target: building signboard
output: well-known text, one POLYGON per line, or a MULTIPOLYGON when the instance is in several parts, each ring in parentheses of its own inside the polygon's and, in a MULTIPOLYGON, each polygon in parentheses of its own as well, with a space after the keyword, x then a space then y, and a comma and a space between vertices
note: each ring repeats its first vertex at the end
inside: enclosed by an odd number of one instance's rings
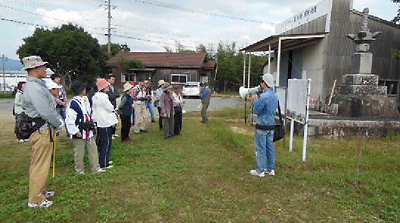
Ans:
POLYGON ((332 0, 325 0, 313 6, 296 14, 283 22, 276 25, 275 29, 275 33, 277 34, 281 34, 287 31, 300 26, 304 24, 319 18, 323 16, 327 15, 326 25, 325 28, 325 32, 329 32, 330 24, 332 9, 332 0))

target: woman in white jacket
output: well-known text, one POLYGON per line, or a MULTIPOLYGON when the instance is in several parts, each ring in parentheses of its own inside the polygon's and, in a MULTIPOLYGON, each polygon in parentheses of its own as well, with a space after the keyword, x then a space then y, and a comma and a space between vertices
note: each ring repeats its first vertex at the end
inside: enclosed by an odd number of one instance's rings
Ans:
POLYGON ((112 131, 111 127, 117 124, 118 120, 115 112, 114 107, 109 100, 107 93, 109 90, 109 83, 104 79, 98 79, 96 84, 98 91, 92 98, 93 104, 93 120, 97 123, 98 137, 99 158, 100 168, 112 168, 109 158, 112 142, 112 131))

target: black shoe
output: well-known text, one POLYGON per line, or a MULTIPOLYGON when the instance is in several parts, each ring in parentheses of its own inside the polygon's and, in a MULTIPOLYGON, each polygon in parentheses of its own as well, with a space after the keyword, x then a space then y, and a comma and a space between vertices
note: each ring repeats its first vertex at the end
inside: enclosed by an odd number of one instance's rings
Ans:
POLYGON ((146 130, 140 130, 140 132, 144 133, 148 133, 148 131, 146 130))

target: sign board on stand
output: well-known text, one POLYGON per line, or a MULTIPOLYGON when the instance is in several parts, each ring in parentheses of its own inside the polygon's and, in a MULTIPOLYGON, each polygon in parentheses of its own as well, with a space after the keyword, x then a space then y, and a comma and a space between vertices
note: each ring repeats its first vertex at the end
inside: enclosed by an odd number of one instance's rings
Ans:
POLYGON ((302 159, 304 163, 306 159, 306 152, 308 125, 309 109, 310 91, 311 83, 311 79, 290 79, 288 81, 287 98, 286 117, 291 121, 290 126, 290 134, 289 151, 293 151, 293 141, 294 125, 294 121, 304 125, 303 152, 302 159))

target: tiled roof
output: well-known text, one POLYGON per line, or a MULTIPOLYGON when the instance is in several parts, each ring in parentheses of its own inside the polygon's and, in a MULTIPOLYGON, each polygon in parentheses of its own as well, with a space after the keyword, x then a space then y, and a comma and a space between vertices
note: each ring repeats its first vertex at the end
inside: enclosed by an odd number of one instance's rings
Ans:
POLYGON ((209 68, 213 67, 211 62, 216 63, 213 61, 208 61, 206 64, 205 61, 207 54, 205 53, 177 53, 155 52, 120 52, 115 56, 113 57, 106 63, 112 66, 117 66, 119 58, 123 57, 129 60, 140 60, 146 68, 157 67, 188 67, 192 68, 195 67, 200 68, 202 67, 209 68))

